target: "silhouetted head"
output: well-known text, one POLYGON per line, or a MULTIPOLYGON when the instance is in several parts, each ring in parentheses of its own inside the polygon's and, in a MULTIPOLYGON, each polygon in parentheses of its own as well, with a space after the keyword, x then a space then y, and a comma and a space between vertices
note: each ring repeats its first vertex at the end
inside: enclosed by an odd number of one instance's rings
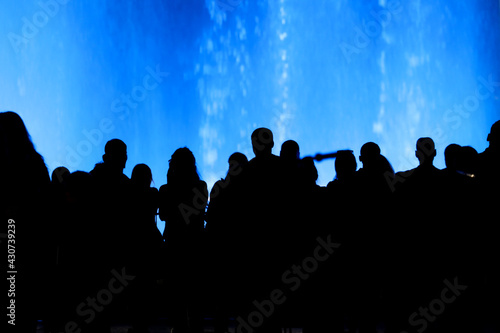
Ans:
POLYGON ((351 151, 346 151, 338 154, 335 160, 335 166, 336 176, 335 178, 340 180, 349 178, 355 174, 357 167, 356 159, 354 155, 351 151))
POLYGON ((183 147, 178 149, 173 153, 169 162, 169 168, 167 174, 167 183, 193 183, 200 180, 198 173, 197 174, 196 162, 195 158, 193 154, 187 147, 183 147))
POLYGON ((132 169, 131 180, 132 184, 133 184, 138 187, 145 188, 149 188, 153 180, 152 175, 151 169, 145 164, 138 164, 132 169))
POLYGON ((415 156, 418 158, 420 165, 428 165, 433 163, 434 158, 436 155, 436 151, 434 142, 431 138, 427 137, 422 137, 422 138, 417 139, 415 156))
POLYGON ((488 135, 487 140, 489 143, 489 147, 492 149, 496 150, 500 150, 500 121, 496 121, 492 126, 489 134, 488 135))
POLYGON ((114 169, 124 170, 127 159, 127 146, 122 140, 118 139, 112 139, 106 143, 105 148, 105 153, 103 156, 103 162, 108 166, 114 169))
POLYGON ((283 143, 281 147, 280 156, 284 161, 289 162, 296 162, 300 160, 300 151, 299 146, 297 142, 293 140, 288 140, 283 143))
POLYGON ((29 134, 21 117, 17 113, 10 111, 0 113, 0 157, 2 158, 2 162, 18 160, 21 156, 25 156, 36 153, 29 134))
POLYGON ((271 155, 274 144, 273 135, 270 129, 264 128, 258 128, 252 133, 251 138, 253 150, 256 157, 262 156, 271 155))
POLYGON ((52 172, 51 179, 52 184, 59 185, 60 185, 65 181, 66 181, 69 175, 70 175, 70 171, 65 167, 63 166, 59 166, 61 167, 58 167, 52 172))
POLYGON ((314 161, 312 157, 306 157, 301 160, 302 167, 304 171, 304 176, 305 174, 307 184, 315 185, 318 178, 318 172, 316 167, 315 166, 314 161))
POLYGON ((242 171, 240 170, 245 167, 248 163, 248 158, 243 154, 239 152, 236 152, 231 155, 230 156, 228 160, 229 168, 228 174, 230 173, 237 174, 242 171))
POLYGON ((461 146, 457 144, 450 144, 445 148, 444 155, 446 167, 451 170, 457 171, 457 159, 461 146))
POLYGON ((375 143, 371 142, 367 142, 361 147, 359 160, 363 163, 363 167, 366 169, 369 169, 375 166, 379 158, 380 154, 381 151, 379 146, 375 143))

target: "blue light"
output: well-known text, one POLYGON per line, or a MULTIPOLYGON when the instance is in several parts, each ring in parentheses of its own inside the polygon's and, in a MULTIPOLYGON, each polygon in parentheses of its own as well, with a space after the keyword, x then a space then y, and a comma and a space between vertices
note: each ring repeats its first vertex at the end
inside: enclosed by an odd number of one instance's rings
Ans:
MULTIPOLYGON (((72 170, 90 170, 101 159, 106 141, 117 136, 127 143, 129 160, 125 172, 128 176, 136 163, 146 163, 152 168, 156 187, 165 184, 169 158, 176 148, 187 146, 195 153, 200 173, 210 186, 227 172, 227 157, 237 150, 253 158, 249 136, 255 127, 268 126, 275 134, 275 155, 284 140, 293 139, 299 143, 302 156, 342 149, 353 149, 357 156, 362 143, 376 141, 397 171, 417 166, 414 150, 417 137, 433 136, 438 152, 435 166, 444 167, 443 150, 451 142, 484 150, 489 127, 500 118, 499 5, 497 0, 468 2, 446 1, 305 1, 181 0, 128 2, 118 1, 83 1, 43 0, 3 3, 1 12, 0 45, 1 110, 15 110, 22 116, 40 153, 44 156, 50 171, 62 164, 72 170)), ((334 176, 333 161, 318 162, 320 185, 326 185, 334 176)))

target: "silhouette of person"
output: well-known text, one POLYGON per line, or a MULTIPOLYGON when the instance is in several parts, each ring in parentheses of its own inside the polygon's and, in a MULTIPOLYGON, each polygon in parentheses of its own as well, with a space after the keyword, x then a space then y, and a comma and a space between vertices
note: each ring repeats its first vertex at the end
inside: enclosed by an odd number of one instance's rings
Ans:
POLYGON ((135 250, 132 259, 133 271, 137 272, 134 286, 131 287, 130 292, 131 296, 130 300, 131 320, 134 333, 144 332, 148 332, 148 327, 157 314, 156 311, 159 301, 157 294, 156 281, 163 275, 162 268, 164 264, 163 247, 164 244, 161 233, 158 229, 156 223, 156 218, 159 202, 159 191, 154 187, 150 187, 153 181, 151 169, 145 164, 138 164, 133 168, 131 176, 132 206, 133 213, 134 246, 135 250))
MULTIPOLYGON (((127 153, 127 146, 121 139, 112 139, 105 144, 104 153, 102 157, 103 162, 97 163, 91 172, 93 187, 93 204, 91 208, 94 209, 96 219, 100 224, 99 230, 92 238, 96 247, 100 249, 100 253, 95 259, 95 271, 98 278, 94 279, 94 284, 90 286, 94 291, 88 291, 95 293, 112 278, 113 269, 119 272, 123 269, 130 274, 135 275, 132 271, 134 267, 133 260, 136 249, 133 207, 132 201, 133 197, 130 180, 123 172, 128 158, 127 153)), ((85 327, 91 331, 109 330, 110 320, 115 319, 124 319, 127 307, 127 301, 113 302, 106 306, 102 312, 98 313, 94 321, 85 327)), ((127 288, 119 295, 125 300, 129 300, 131 288, 127 288)))
MULTIPOLYGON (((283 184, 281 174, 282 170, 282 161, 276 155, 272 154, 272 149, 274 145, 273 133, 267 128, 258 128, 251 134, 252 146, 255 157, 249 161, 246 172, 247 182, 247 190, 251 197, 250 205, 251 211, 267 219, 269 218, 268 214, 272 214, 275 209, 270 209, 280 198, 279 192, 283 184)), ((269 232, 272 225, 266 228, 269 232)))
POLYGON ((422 137, 417 140, 415 155, 419 162, 419 166, 413 169, 406 171, 397 173, 395 178, 402 178, 403 180, 401 186, 404 190, 410 190, 414 193, 420 192, 428 190, 430 186, 434 188, 439 184, 438 179, 440 178, 441 174, 440 170, 436 168, 433 164, 434 159, 436 155, 436 151, 434 141, 428 137, 422 137))
POLYGON ((443 172, 435 167, 433 163, 437 153, 434 141, 428 137, 422 137, 417 140, 416 145, 415 155, 419 162, 417 167, 408 171, 398 172, 395 177, 395 193, 396 197, 395 212, 398 217, 392 226, 392 232, 401 236, 391 238, 391 248, 387 255, 390 259, 390 271, 394 279, 391 286, 392 290, 390 304, 399 304, 389 311, 399 318, 395 319, 393 330, 399 331, 407 326, 408 312, 433 298, 432 292, 440 287, 448 269, 445 265, 448 263, 444 249, 450 245, 447 241, 448 237, 444 233, 446 229, 444 223, 443 209, 437 204, 445 199, 443 172))
MULTIPOLYGON (((213 237, 221 237, 221 239, 226 239, 226 235, 232 234, 230 230, 235 219, 238 220, 238 217, 241 213, 234 209, 241 197, 241 182, 241 178, 243 171, 248 163, 247 157, 243 153, 235 152, 228 159, 229 168, 226 177, 219 180, 215 183, 210 193, 210 202, 207 209, 206 224, 206 229, 211 233, 213 237)), ((220 242, 213 240, 217 243, 220 242)))
POLYGON ((242 233, 241 235, 242 224, 246 213, 243 209, 243 185, 242 181, 248 160, 244 154, 235 151, 228 159, 229 168, 225 177, 215 183, 210 194, 210 199, 206 216, 207 245, 208 257, 208 271, 212 273, 208 277, 208 299, 213 300, 212 310, 214 314, 216 333, 223 333, 228 331, 229 318, 239 315, 236 310, 239 301, 238 282, 238 276, 244 272, 244 267, 238 266, 242 233))
POLYGON ((342 193, 352 187, 356 174, 357 166, 356 159, 354 155, 351 151, 346 151, 338 154, 338 156, 336 157, 334 165, 336 173, 334 180, 328 183, 327 187, 329 191, 342 193), (337 187, 342 187, 338 189, 337 187))
POLYGON ((58 186, 64 183, 64 182, 70 174, 70 172, 66 167, 62 166, 58 167, 52 172, 51 181, 54 185, 58 186))
POLYGON ((92 171, 90 172, 94 178, 105 186, 119 186, 125 184, 128 186, 129 178, 123 174, 123 169, 125 168, 128 157, 127 154, 127 146, 121 139, 112 139, 107 142, 105 146, 105 152, 102 163, 97 163, 92 171))
POLYGON ((497 190, 500 183, 500 172, 498 172, 500 164, 500 120, 492 125, 490 132, 487 137, 489 144, 488 148, 486 148, 484 152, 480 153, 478 157, 478 177, 484 192, 488 194, 486 197, 487 200, 491 198, 488 202, 495 201, 489 194, 494 193, 493 191, 497 190))
MULTIPOLYGON (((356 159, 352 151, 340 151, 336 157, 334 165, 336 173, 335 179, 327 184, 328 200, 333 203, 330 206, 342 207, 340 211, 345 212, 353 211, 357 200, 359 188, 356 175, 357 165, 356 159)), ((338 212, 334 212, 328 217, 331 219, 335 219, 336 229, 336 234, 338 235, 340 244, 345 244, 350 243, 349 239, 354 231, 350 229, 352 225, 350 218, 345 218, 344 214, 340 219, 338 212)))
MULTIPOLYGON (((246 180, 247 194, 250 196, 249 207, 248 211, 258 215, 266 220, 270 218, 269 214, 273 214, 275 210, 273 206, 279 203, 281 196, 280 190, 282 189, 283 182, 281 174, 283 170, 282 160, 271 152, 274 145, 273 133, 268 128, 258 128, 251 134, 252 146, 255 156, 250 160, 246 168, 245 176, 246 180)), ((272 225, 269 225, 265 228, 272 233, 272 225)), ((258 223, 257 221, 252 223, 258 223)))
POLYGON ((500 185, 500 120, 492 124, 489 134, 487 135, 488 147, 478 155, 478 165, 477 176, 480 188, 480 198, 481 206, 476 212, 475 220, 478 228, 482 229, 482 234, 480 239, 482 256, 478 260, 481 264, 481 268, 485 273, 485 279, 486 283, 484 284, 480 304, 484 304, 483 311, 486 323, 500 333, 500 325, 497 320, 500 309, 500 305, 497 301, 500 297, 500 286, 496 283, 500 278, 500 274, 495 263, 498 262, 498 254, 500 251, 500 247, 498 243, 495 223, 491 223, 491 221, 496 221, 499 215, 498 206, 498 193, 500 185))
POLYGON ((484 271, 481 262, 485 256, 483 241, 481 234, 485 229, 481 222, 477 220, 477 207, 481 206, 477 176, 477 166, 478 154, 476 150, 469 146, 458 147, 455 153, 455 161, 454 166, 456 170, 451 185, 449 176, 444 170, 444 182, 445 186, 443 190, 445 197, 441 202, 444 219, 437 226, 441 225, 441 238, 438 242, 438 249, 444 259, 438 264, 442 265, 443 275, 451 277, 458 276, 461 282, 468 286, 468 292, 462 297, 463 302, 458 303, 449 313, 449 319, 442 323, 451 333, 462 330, 469 331, 474 331, 481 320, 482 310, 475 304, 485 304, 478 298, 480 286, 485 279, 484 271), (458 210, 457 204, 461 206, 458 210))
POLYGON ((461 146, 457 144, 449 144, 445 149, 444 153, 446 169, 445 168, 446 172, 451 174, 456 173, 457 169, 457 158, 461 146))
POLYGON ((130 180, 123 172, 126 165, 127 158, 127 146, 121 139, 112 139, 107 142, 105 146, 105 152, 102 157, 103 163, 97 163, 91 173, 95 187, 95 191, 97 208, 103 221, 103 234, 109 247, 110 263, 118 266, 124 264, 125 257, 123 252, 123 248, 126 242, 130 241, 131 233, 130 217, 131 185, 130 180))
POLYGON ((408 208, 416 202, 425 198, 426 202, 430 204, 436 200, 442 195, 443 185, 442 179, 443 173, 432 164, 436 155, 436 151, 434 141, 428 137, 422 137, 417 140, 415 155, 419 162, 419 166, 410 170, 397 173, 395 177, 396 189, 399 199, 404 200, 403 204, 408 208))
MULTIPOLYGON (((52 219, 53 222, 51 226, 52 228, 50 232, 53 237, 50 243, 54 248, 54 252, 57 257, 58 248, 62 239, 65 236, 61 233, 62 229, 62 224, 64 223, 68 213, 67 209, 66 201, 67 181, 70 175, 70 171, 64 166, 59 166, 52 172, 51 183, 51 191, 50 195, 51 203, 51 210, 54 215, 52 219)), ((56 257, 54 263, 56 263, 57 259, 56 257)))
POLYGON ((362 163, 362 167, 356 172, 354 181, 357 192, 355 203, 360 212, 351 222, 346 237, 347 242, 344 251, 349 269, 347 278, 348 282, 347 288, 352 295, 347 301, 348 317, 352 318, 349 324, 353 330, 357 328, 361 332, 370 332, 375 330, 375 319, 381 309, 379 295, 383 292, 382 288, 386 275, 374 273, 377 271, 384 272, 387 237, 387 230, 390 224, 390 215, 387 208, 392 206, 392 192, 390 186, 394 173, 392 166, 382 153, 380 148, 375 142, 367 142, 361 147, 359 159, 362 163), (373 281, 371 285, 365 284, 366 280, 373 281))
MULTIPOLYGON (((61 277, 63 274, 61 262, 62 256, 65 249, 67 233, 67 223, 70 216, 69 206, 67 202, 68 181, 70 177, 70 172, 65 166, 59 166, 52 172, 50 188, 48 196, 48 208, 52 215, 46 227, 49 236, 46 240, 46 244, 50 249, 50 266, 46 267, 49 271, 54 272, 56 277, 61 277)), ((52 288, 51 307, 53 310, 59 309, 59 311, 53 311, 46 319, 44 323, 44 329, 48 331, 57 331, 57 325, 60 325, 64 318, 60 305, 62 301, 62 296, 64 288, 61 288, 64 284, 62 280, 54 281, 52 288)))
MULTIPOLYGON (((331 198, 327 194, 327 188, 317 185, 318 172, 312 157, 304 157, 301 161, 301 185, 298 193, 293 192, 296 197, 300 198, 300 202, 295 203, 293 207, 284 208, 294 213, 286 218, 290 221, 294 221, 293 216, 300 212, 299 218, 295 223, 293 233, 286 239, 293 245, 287 250, 294 255, 292 260, 296 261, 317 246, 317 237, 331 237, 336 244, 340 238, 337 228, 339 215, 335 214, 336 204, 331 202, 331 198)), ((302 310, 298 313, 293 313, 293 317, 302 318, 304 331, 311 333, 328 331, 333 332, 342 332, 344 328, 339 300, 339 281, 338 261, 330 257, 327 261, 321 263, 321 270, 310 277, 311 281, 307 281, 299 292, 300 297, 294 305, 293 311, 302 310), (328 302, 320 301, 319 300, 328 298, 328 302)), ((292 228, 288 224, 286 228, 292 228)))
POLYGON ((319 190, 320 186, 316 184, 319 176, 317 169, 314 163, 314 161, 312 157, 306 157, 301 160, 304 174, 305 186, 306 184, 307 188, 314 192, 315 191, 319 190))
MULTIPOLYGON (((443 187, 445 192, 442 200, 445 207, 453 207, 457 201, 462 199, 465 193, 464 190, 464 184, 465 178, 461 173, 459 165, 460 163, 460 155, 462 148, 459 144, 450 144, 445 148, 444 155, 446 168, 442 170, 442 173, 444 185, 443 187)), ((456 215, 461 213, 452 209, 448 209, 449 221, 456 221, 456 215)))
MULTIPOLYGON (((310 218, 311 204, 316 200, 320 200, 320 189, 316 182, 318 178, 317 170, 312 159, 307 157, 303 159, 300 158, 300 149, 298 143, 293 140, 287 140, 282 144, 280 154, 280 160, 281 164, 279 172, 279 177, 283 180, 282 188, 279 189, 283 204, 282 209, 281 219, 287 222, 280 232, 282 238, 286 239, 291 243, 298 244, 299 239, 304 237, 304 229, 302 225, 304 220, 310 218)), ((290 259, 294 258, 299 252, 303 250, 302 246, 296 246, 288 251, 290 259)), ((309 245, 303 244, 303 248, 309 245)), ((317 203, 318 208, 321 203, 317 203)))
MULTIPOLYGON (((244 171, 242 208, 245 215, 239 233, 240 237, 240 257, 238 265, 242 267, 253 267, 253 269, 239 276, 241 287, 241 301, 242 307, 238 313, 251 313, 252 309, 252 300, 261 297, 268 297, 270 288, 274 285, 281 283, 281 273, 286 270, 285 261, 278 259, 286 257, 286 241, 282 235, 286 228, 285 207, 283 171, 283 165, 281 159, 272 153, 274 142, 273 134, 270 129, 262 127, 254 130, 251 135, 252 148, 255 155, 249 162, 244 171)), ((270 330, 277 330, 276 317, 271 317, 258 329, 263 331, 270 330)))
POLYGON ((296 190, 296 186, 306 186, 307 181, 304 179, 306 178, 304 174, 300 157, 300 151, 299 146, 297 142, 293 140, 287 140, 282 144, 280 152, 280 158, 283 168, 282 172, 286 187, 285 191, 289 191, 296 190))
POLYGON ((394 171, 391 165, 385 157, 381 153, 380 147, 376 143, 368 142, 361 147, 359 158, 363 165, 361 169, 357 171, 357 176, 361 177, 362 181, 370 183, 375 182, 375 187, 375 191, 386 190, 387 176, 393 175, 394 171))
MULTIPOLYGON (((2 220, 2 234, 16 235, 14 243, 8 243, 15 246, 15 257, 11 256, 7 257, 7 245, 4 247, 6 256, 3 272, 16 271, 15 280, 16 289, 15 293, 16 309, 15 326, 7 325, 15 328, 19 332, 36 332, 36 320, 41 318, 46 319, 48 313, 45 305, 50 296, 48 292, 51 286, 47 275, 41 274, 55 259, 51 250, 47 245, 50 229, 49 224, 48 200, 50 181, 49 174, 42 157, 35 149, 22 118, 15 111, 0 112, 0 181, 1 195, 0 216, 2 220)), ((7 244, 6 239, 1 242, 7 244)), ((12 319, 6 316, 5 320, 12 319)))
MULTIPOLYGON (((356 173, 357 165, 356 159, 352 151, 339 151, 334 164, 336 175, 333 181, 329 182, 327 186, 327 197, 330 203, 326 209, 327 221, 331 221, 332 226, 330 232, 337 242, 341 244, 340 248, 336 250, 336 254, 333 258, 329 274, 330 275, 332 299, 337 301, 330 303, 337 316, 337 323, 336 327, 338 332, 343 332, 346 325, 351 331, 360 326, 356 302, 361 301, 357 292, 358 286, 353 283, 353 276, 360 271, 356 268, 359 264, 353 246, 356 246, 358 236, 359 216, 351 213, 359 209, 359 186, 356 173)), ((354 280, 359 281, 356 275, 354 280)))
POLYGON ((163 235, 166 245, 168 259, 167 264, 170 279, 169 286, 170 302, 174 331, 185 332, 202 332, 202 326, 200 309, 201 293, 201 287, 204 278, 202 274, 202 256, 204 224, 204 216, 208 198, 207 184, 201 180, 198 174, 194 155, 187 147, 176 149, 169 162, 169 168, 167 174, 167 184, 161 186, 159 192, 159 215, 161 220, 165 221, 165 229, 163 235))
POLYGON ((328 193, 328 200, 332 203, 328 206, 326 214, 328 221, 332 221, 332 234, 341 245, 336 254, 335 259, 336 266, 332 268, 332 276, 331 280, 336 282, 336 286, 332 286, 336 301, 331 304, 337 306, 336 311, 341 318, 343 324, 354 330, 354 326, 358 325, 359 320, 356 320, 357 307, 356 302, 360 301, 359 296, 353 299, 353 295, 357 295, 358 286, 353 283, 353 276, 360 272, 357 268, 359 262, 355 255, 355 249, 359 230, 357 221, 360 217, 351 213, 356 211, 360 202, 359 197, 359 190, 358 179, 356 175, 357 165, 356 159, 352 151, 343 151, 338 153, 334 163, 336 174, 334 180, 328 183, 327 187, 328 193))
POLYGON ((131 182, 132 190, 134 193, 134 201, 139 212, 139 219, 143 221, 147 226, 146 230, 149 230, 149 235, 154 234, 158 231, 158 235, 161 239, 161 233, 157 229, 156 224, 156 217, 158 209, 158 189, 150 186, 153 181, 151 169, 145 164, 138 164, 132 169, 131 182))
POLYGON ((299 146, 297 142, 293 140, 287 140, 282 144, 280 152, 280 157, 284 163, 291 163, 289 164, 298 163, 300 160, 300 151, 299 146))

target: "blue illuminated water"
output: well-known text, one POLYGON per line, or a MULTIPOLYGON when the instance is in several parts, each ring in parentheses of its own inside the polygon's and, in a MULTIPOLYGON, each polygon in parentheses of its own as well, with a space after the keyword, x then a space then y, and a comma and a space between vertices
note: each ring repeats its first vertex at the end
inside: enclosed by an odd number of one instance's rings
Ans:
MULTIPOLYGON (((358 155, 360 146, 367 141, 376 141, 397 171, 415 167, 414 147, 417 137, 430 136, 435 139, 438 152, 436 166, 444 167, 442 152, 450 142, 473 146, 480 152, 487 146, 486 137, 492 123, 500 118, 500 70, 498 55, 500 50, 499 1, 454 1, 280 0, 273 1, 253 0, 83 1, 44 0, 4 2, 0 14, 0 110, 15 110, 23 117, 39 152, 44 156, 50 171, 62 164, 72 170, 89 170, 102 158, 104 142, 116 136, 128 144, 129 159, 125 173, 129 175, 135 163, 146 163, 152 168, 156 187, 165 183, 169 158, 176 148, 186 145, 195 153, 201 176, 210 184, 226 174, 228 156, 238 150, 251 157, 250 133, 257 127, 266 126, 275 132, 275 154, 284 140, 293 139, 300 143, 302 156, 350 148, 358 155)), ((320 185, 325 185, 334 175, 332 160, 318 163, 320 185)))

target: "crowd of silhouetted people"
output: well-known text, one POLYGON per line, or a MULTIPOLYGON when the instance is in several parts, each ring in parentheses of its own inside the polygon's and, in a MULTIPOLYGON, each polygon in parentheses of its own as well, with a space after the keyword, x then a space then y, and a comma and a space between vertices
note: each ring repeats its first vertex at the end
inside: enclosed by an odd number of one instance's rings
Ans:
POLYGON ((188 148, 178 148, 170 158, 166 184, 157 189, 152 186, 152 172, 146 164, 134 166, 130 179, 123 173, 127 160, 127 145, 116 138, 105 143, 103 159, 89 172, 79 171, 71 172, 63 166, 55 169, 50 177, 42 156, 37 153, 22 119, 15 112, 2 112, 0 116, 0 160, 1 215, 5 233, 8 219, 16 221, 16 327, 22 332, 34 332, 40 319, 46 332, 109 332, 112 325, 125 324, 131 327, 129 332, 148 332, 148 327, 165 317, 174 333, 201 333, 209 324, 218 333, 234 329, 237 333, 280 332, 283 328, 300 327, 305 332, 487 332, 499 332, 500 275, 498 271, 497 213, 500 157, 500 121, 494 123, 489 134, 484 133, 490 147, 480 153, 470 146, 448 145, 444 152, 446 168, 441 171, 432 164, 437 153, 433 139, 426 137, 417 139, 415 153, 419 166, 412 170, 395 172, 377 144, 369 141, 360 148, 359 165, 352 151, 338 151, 335 160, 336 177, 325 187, 317 185, 318 174, 312 157, 301 158, 298 143, 292 140, 283 143, 278 157, 272 153, 274 143, 272 131, 265 128, 257 128, 250 137, 255 157, 236 152, 229 157, 227 175, 215 183, 210 193, 197 171, 195 156, 188 148), (158 218, 166 223, 162 234, 156 223, 158 218))

